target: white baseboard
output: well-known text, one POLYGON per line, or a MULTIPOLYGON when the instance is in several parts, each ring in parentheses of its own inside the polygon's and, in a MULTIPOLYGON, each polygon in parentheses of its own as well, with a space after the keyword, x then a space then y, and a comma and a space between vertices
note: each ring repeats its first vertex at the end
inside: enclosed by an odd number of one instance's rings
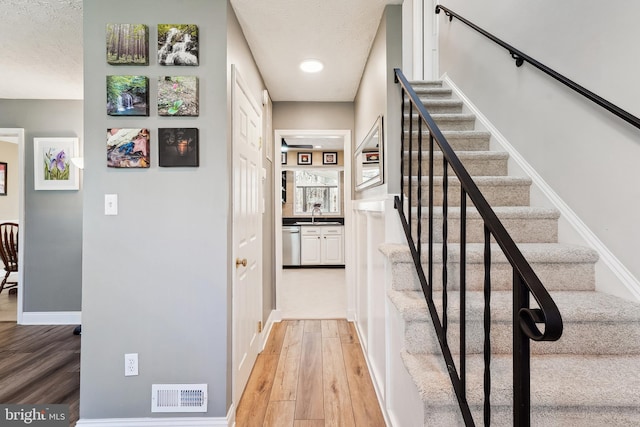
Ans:
POLYGON ((278 310, 272 310, 264 326, 262 334, 262 343, 260 347, 261 352, 265 347, 267 342, 271 331, 273 327, 274 323, 277 323, 281 321, 281 312, 278 310))
POLYGON ((25 325, 77 325, 81 324, 81 311, 75 312, 22 312, 22 320, 20 324, 25 325))
MULTIPOLYGON (((495 140, 511 157, 522 170, 532 179, 533 183, 540 191, 560 213, 562 218, 570 225, 587 244, 599 254, 599 261, 624 288, 633 299, 640 302, 640 282, 576 214, 508 141, 498 130, 460 90, 446 73, 442 79, 452 90, 472 113, 476 115, 476 119, 490 132, 495 140)), ((606 287, 602 287, 603 292, 607 292, 606 287)))
POLYGON ((228 417, 194 417, 192 418, 154 418, 106 419, 81 419, 77 422, 76 427, 224 427, 230 427, 228 417))
POLYGON ((356 314, 355 310, 351 309, 347 310, 347 320, 350 322, 356 322, 356 314))

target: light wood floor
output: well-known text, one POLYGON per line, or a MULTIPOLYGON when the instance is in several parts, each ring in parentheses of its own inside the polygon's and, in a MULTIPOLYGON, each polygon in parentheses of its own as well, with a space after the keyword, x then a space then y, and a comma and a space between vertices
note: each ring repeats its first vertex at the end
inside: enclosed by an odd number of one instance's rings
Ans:
POLYGON ((75 426, 78 419, 79 409, 80 359, 80 336, 73 335, 73 326, 26 326, 8 322, 0 322, 0 404, 70 404, 69 414, 71 427, 75 426))
POLYGON ((236 426, 241 427, 253 426, 296 427, 314 427, 353 426, 372 427, 385 425, 365 360, 353 324, 343 320, 286 320, 274 325, 264 351, 259 355, 236 413, 236 426))

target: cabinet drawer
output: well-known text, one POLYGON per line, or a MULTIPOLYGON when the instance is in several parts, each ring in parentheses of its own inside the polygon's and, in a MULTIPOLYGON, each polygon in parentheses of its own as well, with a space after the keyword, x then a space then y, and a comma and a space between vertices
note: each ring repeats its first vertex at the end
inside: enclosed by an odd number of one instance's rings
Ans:
POLYGON ((315 226, 301 226, 301 234, 304 235, 318 235, 318 237, 321 233, 321 227, 315 226))
POLYGON ((334 227, 330 226, 324 226, 322 229, 322 234, 325 235, 342 235, 343 233, 343 227, 341 226, 334 227))

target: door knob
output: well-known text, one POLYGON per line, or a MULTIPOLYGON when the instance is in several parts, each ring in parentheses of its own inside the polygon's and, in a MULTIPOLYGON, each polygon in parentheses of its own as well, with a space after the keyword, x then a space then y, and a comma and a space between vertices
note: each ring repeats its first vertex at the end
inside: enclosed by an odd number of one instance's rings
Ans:
POLYGON ((247 260, 246 258, 242 259, 238 259, 240 258, 236 259, 236 268, 238 268, 241 264, 244 267, 248 266, 247 265, 247 260))

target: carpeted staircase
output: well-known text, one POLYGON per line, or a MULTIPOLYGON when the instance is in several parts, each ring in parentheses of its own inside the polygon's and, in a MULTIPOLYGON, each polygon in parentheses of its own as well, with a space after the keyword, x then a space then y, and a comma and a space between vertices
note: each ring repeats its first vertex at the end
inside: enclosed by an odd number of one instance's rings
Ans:
MULTIPOLYGON (((507 176, 508 153, 489 151, 490 133, 474 130, 475 116, 463 113, 463 103, 452 98, 452 92, 439 82, 413 82, 413 87, 501 220, 556 302, 563 317, 564 333, 558 342, 532 343, 531 378, 531 426, 640 426, 640 305, 595 291, 595 264, 599 257, 592 249, 559 243, 557 227, 559 214, 556 210, 529 205, 530 178, 507 176)), ((434 427, 458 426, 463 424, 408 247, 404 245, 386 244, 381 247, 392 269, 392 287, 387 296, 404 320, 404 344, 402 360, 416 387, 424 406, 424 417, 413 424, 434 427)), ((497 246, 492 246, 492 341, 491 380, 492 426, 512 426, 512 388, 511 357, 512 335, 512 269, 497 246)), ((483 425, 483 309, 483 225, 477 213, 472 207, 468 209, 467 234, 467 395, 476 425, 483 425)), ((459 289, 459 184, 449 173, 448 249, 448 289, 459 289)), ((449 344, 458 364, 459 292, 449 292, 449 344)), ((441 245, 435 244, 434 289, 442 290, 441 245)), ((434 206, 434 240, 441 243, 442 208, 434 206)), ((423 204, 428 201, 428 150, 423 155, 423 204)), ((439 188, 442 181, 441 155, 435 153, 435 188, 439 188)), ((426 271, 427 209, 423 209, 423 265, 426 271)), ((434 292, 434 301, 441 306, 441 292, 434 292)), ((405 111, 405 134, 408 138, 408 111, 405 111)), ((417 141, 417 121, 414 116, 413 137, 417 141)), ((435 205, 441 205, 442 195, 436 192, 435 205)), ((417 156, 414 152, 412 171, 417 171, 417 156)), ((410 160, 405 153, 405 165, 410 160)), ((428 138, 424 138, 426 150, 428 138)))

